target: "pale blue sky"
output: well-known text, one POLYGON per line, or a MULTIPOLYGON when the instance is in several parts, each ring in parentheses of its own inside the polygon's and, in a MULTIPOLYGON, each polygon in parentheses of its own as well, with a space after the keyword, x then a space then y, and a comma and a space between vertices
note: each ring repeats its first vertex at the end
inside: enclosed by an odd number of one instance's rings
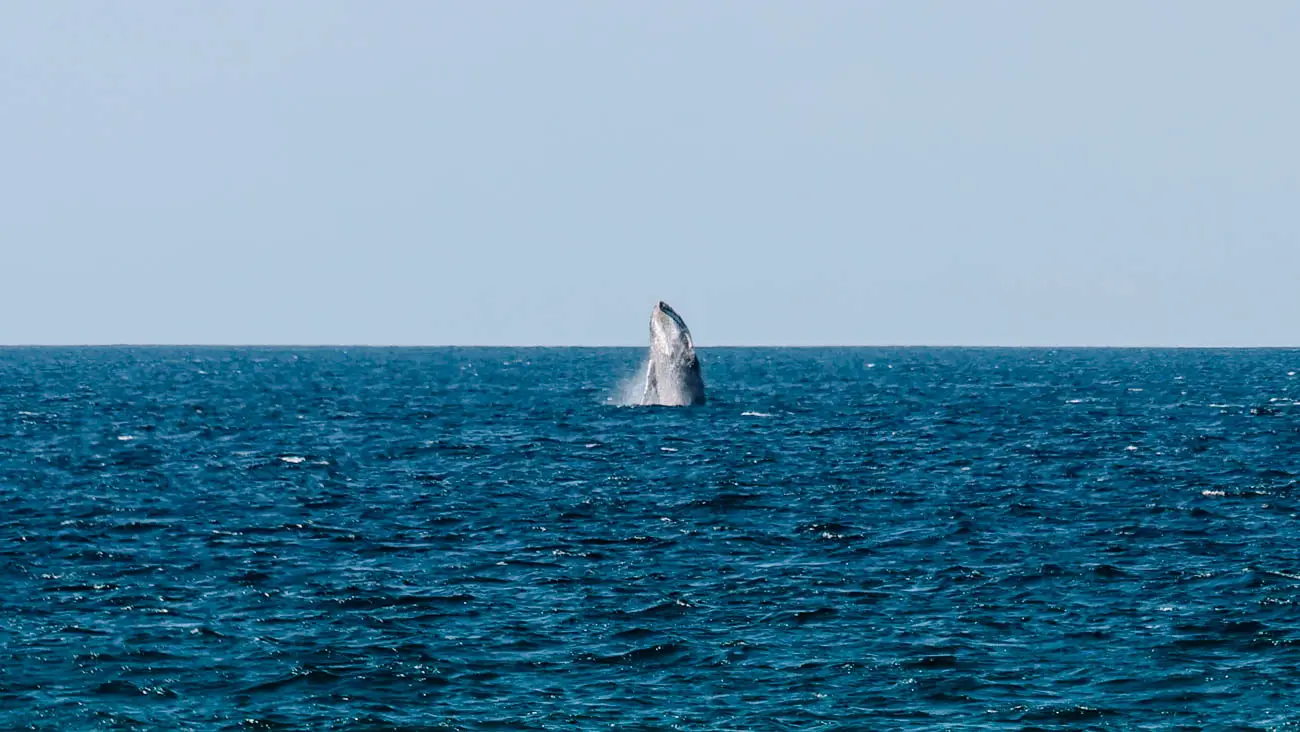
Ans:
POLYGON ((1298 345, 1300 333, 1300 2, 697 2, 108 2, 31 0, 0 5, 0 343, 642 344, 652 303, 665 298, 684 316, 702 344, 1298 345))

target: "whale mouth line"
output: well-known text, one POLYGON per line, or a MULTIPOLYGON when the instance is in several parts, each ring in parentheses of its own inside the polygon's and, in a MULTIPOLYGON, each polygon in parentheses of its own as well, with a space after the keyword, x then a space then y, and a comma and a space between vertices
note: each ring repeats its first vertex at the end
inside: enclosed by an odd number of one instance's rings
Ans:
POLYGON ((690 332, 680 315, 670 306, 665 302, 661 300, 657 304, 656 308, 657 312, 662 314, 667 317, 681 330, 690 332))

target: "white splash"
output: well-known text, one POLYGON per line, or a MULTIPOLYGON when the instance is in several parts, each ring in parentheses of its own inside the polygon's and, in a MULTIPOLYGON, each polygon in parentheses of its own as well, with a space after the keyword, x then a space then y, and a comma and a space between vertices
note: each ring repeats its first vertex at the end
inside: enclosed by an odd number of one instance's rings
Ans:
POLYGON ((618 406, 637 406, 641 404, 644 393, 649 360, 643 360, 635 372, 623 378, 615 387, 612 393, 606 399, 606 403, 618 406))

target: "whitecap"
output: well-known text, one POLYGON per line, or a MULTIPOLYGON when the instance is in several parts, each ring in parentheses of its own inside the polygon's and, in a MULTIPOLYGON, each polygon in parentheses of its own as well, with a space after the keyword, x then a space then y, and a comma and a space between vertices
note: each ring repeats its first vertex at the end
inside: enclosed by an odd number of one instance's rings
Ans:
POLYGON ((668 452, 678 452, 677 448, 665 447, 660 447, 661 451, 668 452))
POLYGON ((306 457, 288 455, 290 456, 280 456, 279 459, 284 462, 292 464, 298 464, 306 461, 306 457))
POLYGON ((137 439, 137 437, 132 435, 119 435, 115 438, 119 441, 131 441, 137 439))
POLYGON ((773 416, 773 414, 754 411, 746 411, 742 412, 741 416, 762 417, 769 417, 773 416))
POLYGON ((1226 495, 1225 491, 1219 490, 1203 490, 1201 493, 1202 496, 1211 497, 1221 497, 1226 495))

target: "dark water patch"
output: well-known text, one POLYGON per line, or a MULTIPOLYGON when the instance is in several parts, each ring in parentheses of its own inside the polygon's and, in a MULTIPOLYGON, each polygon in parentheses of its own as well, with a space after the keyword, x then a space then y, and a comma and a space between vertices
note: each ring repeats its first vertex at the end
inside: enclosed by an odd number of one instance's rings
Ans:
POLYGON ((656 663, 660 664, 670 662, 683 655, 686 650, 685 645, 680 643, 660 643, 652 645, 633 649, 625 652, 608 655, 591 655, 583 656, 580 660, 595 664, 631 665, 636 666, 656 663))

